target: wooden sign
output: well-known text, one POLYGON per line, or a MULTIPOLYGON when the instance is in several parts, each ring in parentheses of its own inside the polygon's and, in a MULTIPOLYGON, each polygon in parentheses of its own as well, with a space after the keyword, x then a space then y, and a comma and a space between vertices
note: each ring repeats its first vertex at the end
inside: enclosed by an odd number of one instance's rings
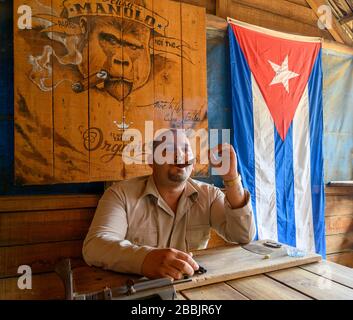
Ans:
MULTIPOLYGON (((205 9, 173 1, 145 0, 125 1, 109 0, 14 0, 14 35, 15 167, 16 183, 21 184, 38 184, 119 180, 151 173, 149 165, 123 161, 122 153, 133 140, 123 141, 123 134, 132 128, 143 134, 140 142, 140 156, 147 157, 145 141, 146 132, 154 132, 162 128, 180 128, 207 129, 206 46, 205 9), (30 6, 32 13, 32 29, 19 29, 17 9, 21 5, 30 6)), ((207 176, 207 164, 197 164, 195 175, 207 176)))

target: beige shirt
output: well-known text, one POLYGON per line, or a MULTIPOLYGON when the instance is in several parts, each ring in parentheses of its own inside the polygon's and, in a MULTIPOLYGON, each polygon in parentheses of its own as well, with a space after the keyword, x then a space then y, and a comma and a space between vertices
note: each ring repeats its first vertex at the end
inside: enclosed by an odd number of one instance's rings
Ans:
POLYGON ((223 192, 219 189, 208 184, 189 179, 179 201, 176 215, 169 207, 158 192, 152 176, 146 176, 116 183, 108 189, 100 200, 92 223, 83 245, 83 256, 87 264, 121 272, 141 274, 142 263, 146 255, 155 248, 173 248, 188 252, 193 250, 206 248, 210 235, 210 228, 212 228, 227 241, 234 243, 249 243, 255 235, 255 224, 253 216, 249 192, 245 190, 247 199, 246 205, 239 209, 231 209, 223 192))

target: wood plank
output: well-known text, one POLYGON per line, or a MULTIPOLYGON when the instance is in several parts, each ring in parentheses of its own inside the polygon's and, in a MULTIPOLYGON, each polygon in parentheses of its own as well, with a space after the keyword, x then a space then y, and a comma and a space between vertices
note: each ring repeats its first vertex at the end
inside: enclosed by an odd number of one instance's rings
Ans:
POLYGON ((193 5, 202 7, 206 8, 206 12, 210 14, 216 14, 216 1, 214 0, 180 0, 181 2, 186 3, 193 5))
POLYGON ((353 213, 353 195, 327 195, 326 198, 326 205, 325 214, 326 216, 345 215, 352 215, 353 213))
POLYGON ((122 180, 124 177, 124 168, 121 155, 123 151, 124 143, 122 140, 122 134, 124 130, 124 96, 128 94, 132 80, 127 81, 124 77, 124 67, 133 70, 132 62, 129 56, 124 57, 124 46, 128 46, 123 41, 123 27, 126 20, 107 15, 109 16, 92 16, 89 21, 88 28, 88 69, 84 74, 92 76, 89 81, 89 97, 88 124, 89 130, 88 134, 89 148, 89 168, 91 181, 103 181, 122 180), (108 80, 103 83, 96 85, 94 83, 96 79, 94 75, 104 69, 109 75, 108 80))
MULTIPOLYGON (((353 42, 348 36, 343 29, 337 20, 333 15, 332 17, 332 26, 333 27, 328 30, 336 41, 340 43, 344 43, 350 46, 353 42)), ((319 7, 322 5, 328 5, 328 2, 325 0, 306 0, 307 2, 313 10, 317 15, 319 18, 320 16, 319 11, 319 7)))
POLYGON ((232 0, 235 6, 238 3, 246 5, 250 7, 262 10, 270 13, 274 13, 279 15, 290 19, 317 27, 317 17, 311 8, 305 7, 301 5, 296 4, 289 1, 281 0, 232 0))
POLYGON ((320 255, 314 254, 309 254, 302 258, 295 258, 287 256, 280 256, 270 259, 264 259, 262 255, 259 255, 246 250, 239 246, 234 247, 228 247, 212 249, 194 252, 195 260, 201 265, 207 269, 207 273, 203 275, 199 275, 193 278, 192 282, 175 285, 180 290, 182 290, 214 283, 236 279, 259 274, 266 272, 287 268, 322 260, 320 255))
MULTIPOLYGON (((88 46, 85 41, 81 40, 84 44, 81 53, 69 52, 78 45, 75 44, 82 35, 74 37, 64 36, 53 33, 56 45, 55 49, 57 54, 53 61, 53 98, 54 140, 54 178, 56 183, 85 182, 89 181, 89 152, 86 147, 85 138, 85 133, 88 128, 88 89, 81 92, 76 92, 72 89, 74 84, 87 81, 88 59, 88 46), (61 55, 63 49, 68 51, 61 55)), ((60 13, 62 10, 62 1, 52 1, 52 9, 54 13, 60 13)))
POLYGON ((192 143, 193 152, 197 160, 194 169, 193 175, 201 177, 208 176, 208 165, 204 162, 208 160, 208 130, 207 107, 207 68, 206 63, 207 59, 206 55, 207 51, 206 46, 206 18, 204 9, 182 3, 181 10, 181 34, 182 42, 186 44, 183 51, 182 68, 182 77, 183 81, 182 85, 183 125, 183 129, 195 132, 189 136, 192 143), (191 49, 187 49, 189 45, 191 49), (199 138, 195 138, 198 134, 199 138))
POLYGON ((310 7, 306 1, 307 0, 289 0, 289 2, 295 3, 302 6, 310 8, 310 7))
POLYGON ((95 211, 94 207, 85 209, 78 209, 64 210, 48 211, 16 212, 4 213, 0 214, 0 246, 10 246, 48 242, 62 241, 83 239, 87 233, 95 211))
POLYGON ((287 270, 283 270, 267 273, 269 277, 278 281, 315 299, 320 300, 353 300, 353 290, 349 288, 300 268, 292 268, 287 270))
POLYGON ((327 260, 338 264, 343 265, 350 268, 353 268, 353 250, 345 252, 332 254, 327 255, 327 260))
POLYGON ((43 0, 39 7, 34 0, 16 0, 13 2, 14 26, 14 119, 15 123, 14 137, 15 141, 14 152, 15 179, 17 184, 21 185, 53 183, 53 124, 52 101, 52 92, 51 51, 52 41, 46 34, 39 31, 45 28, 44 22, 34 18, 33 23, 34 27, 30 30, 20 30, 17 25, 18 16, 17 12, 19 5, 27 5, 38 10, 45 9, 47 14, 51 15, 51 0, 43 0))
POLYGON ((164 18, 169 24, 165 31, 165 36, 168 38, 163 38, 163 34, 155 37, 154 50, 154 103, 154 132, 160 129, 172 128, 182 128, 182 110, 183 106, 182 93, 183 86, 182 61, 182 53, 179 51, 176 52, 173 48, 181 45, 182 38, 181 15, 182 6, 180 2, 170 1, 154 1, 154 11, 164 18))
POLYGON ((65 298, 64 286, 60 278, 56 273, 52 272, 53 273, 48 273, 36 275, 32 275, 32 289, 24 290, 19 289, 17 284, 18 280, 17 277, 2 279, 0 279, 0 300, 61 300, 65 298))
POLYGON ((278 31, 301 35, 306 36, 317 36, 332 40, 333 39, 329 32, 325 30, 320 30, 319 28, 306 24, 281 16, 277 14, 268 12, 258 9, 247 6, 239 3, 231 2, 225 13, 222 17, 225 18, 228 16, 235 19, 248 23, 271 29, 278 31))
POLYGON ((326 261, 321 261, 320 263, 316 263, 303 266, 299 267, 303 269, 314 273, 320 276, 338 283, 353 289, 353 269, 345 267, 335 263, 326 261))
POLYGON ((259 275, 238 279, 233 281, 229 281, 226 283, 235 289, 251 300, 311 300, 310 298, 270 278, 264 275, 259 275))
POLYGON ((1 263, 0 268, 0 278, 16 276, 17 274, 18 267, 22 265, 29 265, 32 269, 32 274, 39 273, 50 272, 54 270, 55 265, 60 259, 67 258, 77 259, 82 260, 82 248, 83 240, 77 240, 75 241, 68 241, 48 243, 37 244, 22 246, 4 247, 0 247, 0 259, 1 263))
MULTIPOLYGON (((348 196, 353 196, 353 186, 347 186, 333 187, 327 186, 325 189, 325 194, 328 196, 338 195, 343 196, 347 195, 348 196)), ((327 42, 328 45, 333 45, 337 48, 344 48, 347 50, 349 50, 349 53, 353 53, 353 48, 335 43, 335 44, 332 42, 327 42)))
MULTIPOLYGON (((159 37, 153 32, 149 32, 149 54, 145 63, 141 66, 139 66, 139 71, 140 75, 149 74, 147 81, 144 85, 130 94, 124 101, 124 115, 129 127, 128 129, 138 130, 141 134, 142 142, 139 148, 139 142, 126 142, 124 143, 130 147, 136 146, 137 152, 130 153, 131 159, 126 159, 129 161, 133 160, 138 162, 138 158, 141 154, 143 163, 129 163, 125 160, 123 164, 124 168, 124 175, 125 179, 129 179, 140 176, 152 174, 152 170, 147 163, 149 150, 143 150, 142 145, 150 143, 152 144, 153 136, 153 132, 151 132, 152 138, 146 141, 147 137, 149 138, 149 135, 146 136, 146 121, 149 121, 154 123, 156 110, 154 106, 155 96, 155 73, 157 68, 154 63, 157 60, 154 49, 155 45, 155 41, 159 37)), ((153 0, 147 0, 149 1, 144 1, 145 7, 151 10, 153 18, 158 18, 160 7, 168 6, 168 2, 164 2, 159 5, 153 0)), ((129 54, 126 47, 124 47, 124 55, 129 54)))
MULTIPOLYGON (((207 29, 214 29, 226 32, 227 27, 228 25, 226 19, 211 14, 207 14, 207 29)), ((353 55, 353 48, 349 46, 341 44, 337 42, 325 39, 323 41, 323 49, 333 50, 345 54, 353 55)), ((352 195, 353 191, 351 187, 337 187, 325 186, 325 192, 327 197, 333 195, 352 195)), ((302 0, 305 1, 307 0, 302 0)))
POLYGON ((181 292, 187 299, 192 300, 248 300, 248 298, 237 291, 230 286, 224 283, 219 283, 186 290, 184 290, 181 292))
POLYGON ((326 230, 326 235, 332 235, 336 234, 353 232, 353 215, 345 215, 343 216, 330 216, 325 218, 326 230))
POLYGON ((90 267, 82 261, 82 266, 72 267, 73 273, 73 278, 74 292, 78 293, 82 293, 93 292, 102 290, 107 287, 114 288, 119 287, 126 284, 126 280, 131 279, 138 282, 142 277, 137 275, 123 274, 117 273, 112 271, 104 270, 101 268, 94 267, 90 267))
POLYGON ((349 232, 351 233, 344 234, 330 235, 326 237, 326 252, 327 254, 341 252, 353 249, 353 232, 349 232))
POLYGON ((88 208, 96 208, 101 195, 95 195, 76 194, 74 195, 64 195, 22 196, 0 196, 0 212, 34 211, 47 210, 71 209, 88 208))

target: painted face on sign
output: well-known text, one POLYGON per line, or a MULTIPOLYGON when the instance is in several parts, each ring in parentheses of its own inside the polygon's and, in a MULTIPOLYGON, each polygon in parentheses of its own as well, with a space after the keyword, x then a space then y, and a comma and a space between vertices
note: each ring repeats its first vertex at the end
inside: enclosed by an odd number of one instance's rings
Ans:
MULTIPOLYGON (((104 83, 104 89, 112 96, 120 101, 126 97, 133 91, 143 86, 148 80, 151 68, 151 59, 149 45, 151 34, 151 30, 147 27, 139 23, 111 17, 95 17, 87 24, 89 32, 88 50, 83 50, 84 54, 89 54, 89 74, 91 75, 103 69, 108 72, 108 78, 104 83)), ((82 70, 87 66, 87 57, 83 57, 82 70)))

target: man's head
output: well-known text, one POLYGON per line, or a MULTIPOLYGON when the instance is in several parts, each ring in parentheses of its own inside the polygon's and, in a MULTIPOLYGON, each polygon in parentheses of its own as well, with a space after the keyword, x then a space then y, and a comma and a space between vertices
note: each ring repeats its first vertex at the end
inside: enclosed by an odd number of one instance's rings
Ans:
POLYGON ((180 129, 170 129, 172 130, 167 130, 157 136, 153 143, 153 163, 152 165, 154 178, 160 183, 166 186, 176 186, 184 183, 190 176, 193 170, 195 161, 190 142, 186 135, 184 130, 180 129))

